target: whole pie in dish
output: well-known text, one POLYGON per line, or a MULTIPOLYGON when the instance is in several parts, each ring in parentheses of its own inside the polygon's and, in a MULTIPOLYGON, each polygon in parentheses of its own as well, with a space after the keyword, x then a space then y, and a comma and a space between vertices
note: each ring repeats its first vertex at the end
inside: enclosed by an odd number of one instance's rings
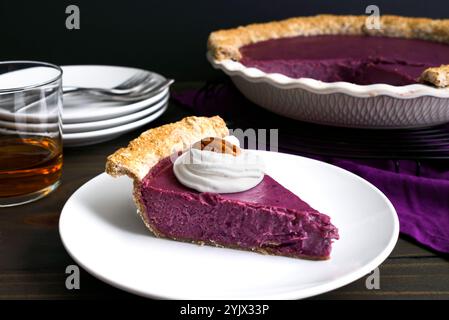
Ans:
POLYGON ((439 20, 394 16, 381 16, 380 29, 370 29, 365 26, 367 16, 346 16, 320 15, 318 16, 293 18, 281 21, 250 25, 233 29, 221 30, 211 33, 208 42, 209 52, 216 61, 228 59, 238 61, 247 67, 257 68, 267 73, 279 73, 292 78, 310 78, 326 82, 344 81, 356 84, 365 85, 383 83, 397 86, 420 83, 424 83, 438 87, 449 87, 449 20, 439 20))
POLYGON ((324 260, 330 257, 332 243, 334 239, 338 239, 338 229, 330 222, 330 217, 316 210, 249 161, 245 162, 241 159, 251 159, 256 153, 241 149, 227 138, 228 130, 223 120, 218 116, 210 118, 196 117, 188 117, 178 122, 151 129, 145 132, 126 147, 118 150, 107 159, 106 172, 113 176, 127 175, 134 180, 134 197, 139 213, 145 224, 156 236, 194 243, 249 250, 261 253, 317 260, 324 260), (194 155, 200 155, 201 163, 184 162, 194 155), (223 156, 231 165, 214 160, 223 156))

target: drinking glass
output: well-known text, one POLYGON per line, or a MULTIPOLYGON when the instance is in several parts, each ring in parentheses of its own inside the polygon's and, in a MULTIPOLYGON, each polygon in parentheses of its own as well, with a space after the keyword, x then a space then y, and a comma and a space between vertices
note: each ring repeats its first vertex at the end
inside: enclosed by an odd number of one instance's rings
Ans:
POLYGON ((0 63, 0 207, 10 206, 27 203, 43 197, 53 191, 59 185, 63 160, 62 153, 62 131, 61 127, 62 101, 62 69, 55 65, 43 62, 29 61, 8 61, 0 63))

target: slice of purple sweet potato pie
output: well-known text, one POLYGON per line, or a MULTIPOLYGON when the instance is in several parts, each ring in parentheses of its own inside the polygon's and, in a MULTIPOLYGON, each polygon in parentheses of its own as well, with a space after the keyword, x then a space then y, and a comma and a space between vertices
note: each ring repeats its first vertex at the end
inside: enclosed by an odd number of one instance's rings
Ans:
POLYGON ((245 151, 234 145, 224 138, 228 136, 228 130, 222 118, 188 117, 178 122, 151 129, 145 132, 126 147, 118 150, 107 159, 106 172, 112 176, 127 175, 134 180, 134 197, 139 213, 145 224, 156 236, 195 243, 248 250, 269 254, 316 260, 329 259, 333 240, 338 238, 338 229, 330 222, 330 217, 317 211, 267 174, 261 174, 257 166, 244 164, 245 151), (192 151, 190 155, 200 155, 203 163, 177 165, 186 154, 192 151), (226 165, 216 165, 218 156, 224 156, 227 160, 236 161, 226 165), (174 161, 173 154, 179 154, 185 152, 174 161))

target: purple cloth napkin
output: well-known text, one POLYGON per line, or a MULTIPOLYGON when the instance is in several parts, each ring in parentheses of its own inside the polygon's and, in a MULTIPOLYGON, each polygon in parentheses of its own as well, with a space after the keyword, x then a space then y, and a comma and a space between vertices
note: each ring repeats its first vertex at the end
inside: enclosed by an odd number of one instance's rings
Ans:
MULTIPOLYGON (((398 172, 398 162, 390 160, 379 160, 349 159, 321 156, 311 156, 335 165, 357 174, 370 182, 382 191, 391 201, 398 213, 401 233, 410 236, 420 243, 433 249, 445 253, 449 253, 449 161, 428 161, 421 163, 419 176, 417 176, 417 162, 409 160, 401 160, 398 172)), ((279 127, 279 150, 288 153, 302 154, 302 152, 296 152, 289 139, 282 139, 282 127, 278 123, 271 127, 265 123, 258 121, 260 114, 267 113, 270 118, 280 118, 284 121, 292 121, 271 114, 254 105, 242 97, 232 85, 224 85, 203 90, 189 90, 173 95, 174 100, 183 105, 190 108, 195 114, 209 116, 218 114, 231 123, 230 127, 243 128, 247 123, 250 128, 274 128, 279 127)), ((300 135, 294 139, 301 139, 300 135)))

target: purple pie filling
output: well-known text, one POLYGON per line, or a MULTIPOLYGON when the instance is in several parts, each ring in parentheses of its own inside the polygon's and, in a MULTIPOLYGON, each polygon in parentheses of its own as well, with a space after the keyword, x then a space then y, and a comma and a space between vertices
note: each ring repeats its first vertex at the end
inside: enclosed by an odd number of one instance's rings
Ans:
POLYGON ((332 240, 338 238, 338 229, 332 225, 328 216, 320 213, 311 207, 297 196, 266 175, 261 183, 248 191, 229 194, 199 193, 180 184, 174 175, 170 159, 166 158, 155 165, 142 182, 140 190, 142 199, 145 205, 147 216, 151 224, 158 232, 167 237, 182 240, 193 241, 232 247, 270 252, 275 254, 315 259, 326 259, 330 256, 332 240))
POLYGON ((293 78, 311 78, 327 82, 344 81, 364 85, 379 83, 395 85, 406 85, 416 83, 422 72, 427 68, 449 63, 449 45, 425 40, 367 36, 333 35, 303 37, 302 36, 270 40, 245 46, 240 49, 242 56, 241 63, 249 67, 255 67, 269 73, 280 73, 293 78))

